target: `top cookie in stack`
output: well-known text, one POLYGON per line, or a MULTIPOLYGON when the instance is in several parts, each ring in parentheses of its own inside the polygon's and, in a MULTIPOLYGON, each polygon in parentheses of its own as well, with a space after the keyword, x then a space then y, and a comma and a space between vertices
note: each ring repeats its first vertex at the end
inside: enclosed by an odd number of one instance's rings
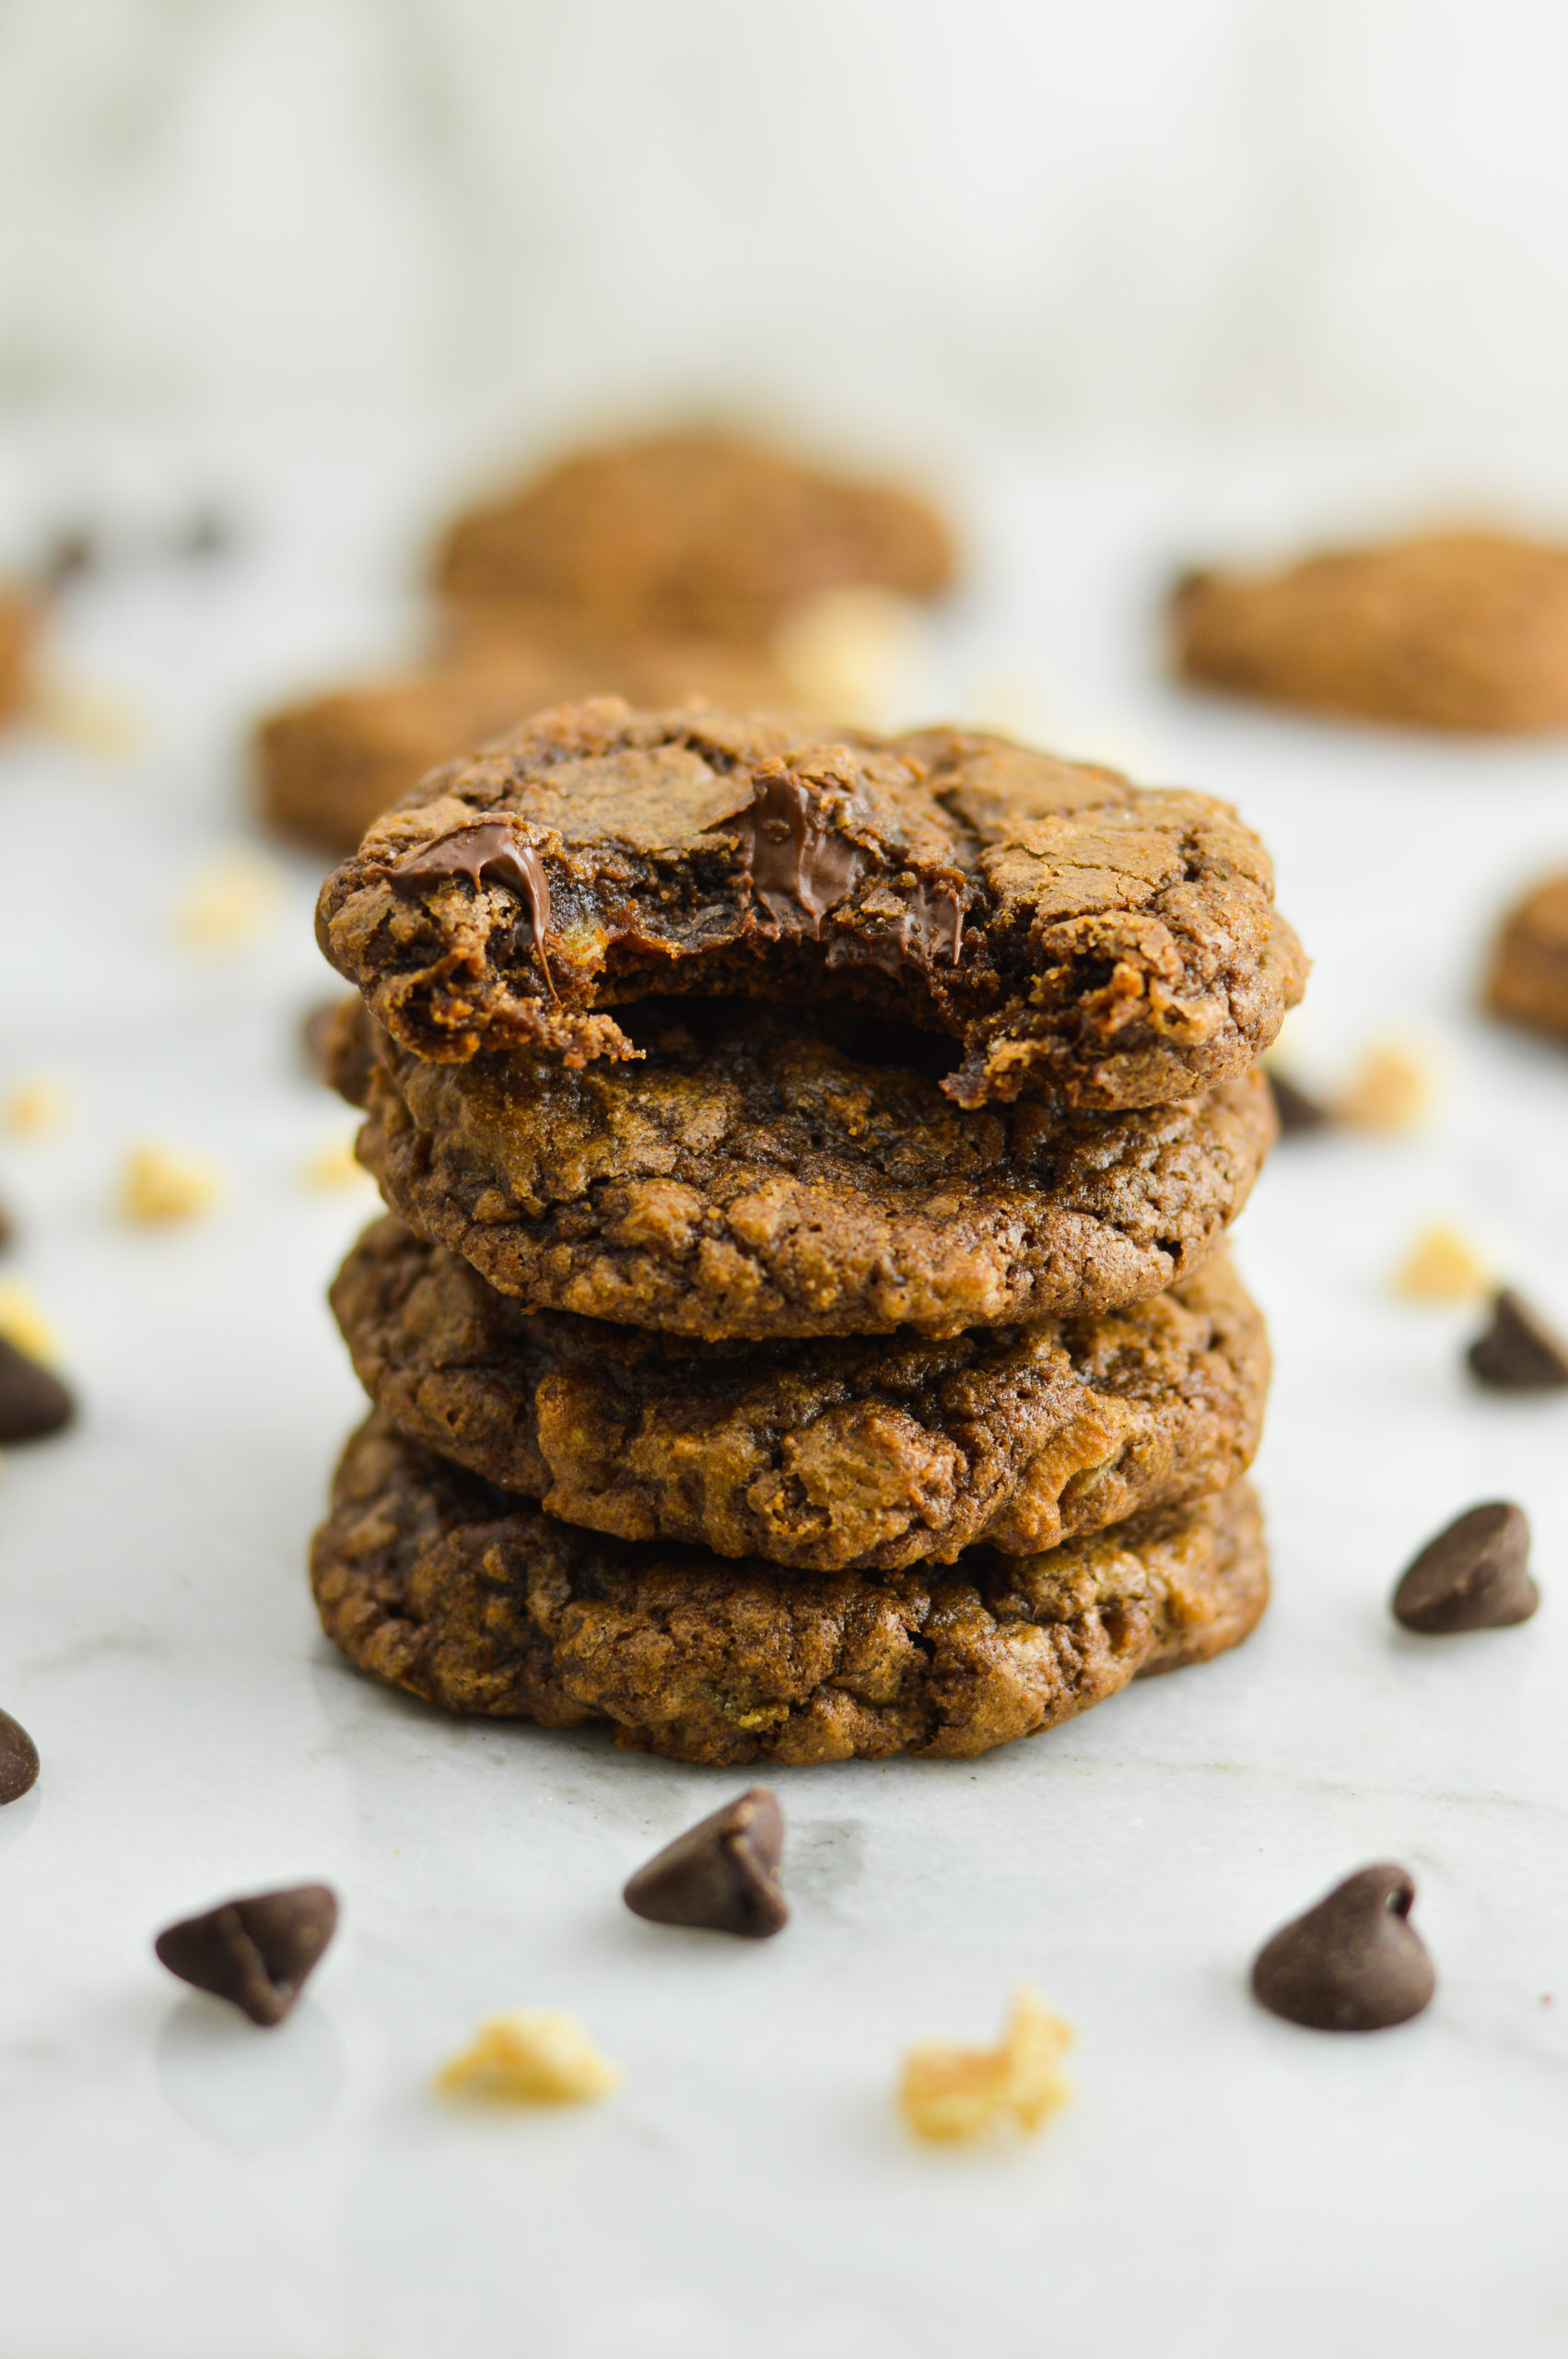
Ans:
POLYGON ((1216 1252, 1273 1135, 1267 1089, 1251 1065, 1300 992, 1305 966, 1258 841, 1224 806, 956 730, 801 745, 782 723, 700 709, 651 715, 610 699, 541 715, 480 759, 434 774, 420 803, 383 817, 322 889, 319 924, 327 957, 364 994, 370 1043, 362 1153, 396 1215, 355 1249, 333 1301, 378 1413, 349 1449, 314 1562, 323 1619, 357 1661, 439 1702, 562 1722, 606 1715, 624 1740, 689 1759, 801 1761, 903 1750, 965 1754, 1049 1724, 1145 1671, 1211 1653, 1246 1633, 1266 1593, 1256 1512, 1240 1477, 1256 1444, 1267 1370, 1261 1322, 1216 1252))

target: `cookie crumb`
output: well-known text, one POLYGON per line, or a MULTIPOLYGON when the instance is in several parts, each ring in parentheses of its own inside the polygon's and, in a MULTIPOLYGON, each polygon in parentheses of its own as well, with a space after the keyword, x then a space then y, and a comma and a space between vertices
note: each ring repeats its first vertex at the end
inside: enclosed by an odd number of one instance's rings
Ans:
POLYGON ((74 1106, 73 1091, 63 1081, 49 1075, 32 1075, 17 1084, 5 1098, 3 1112, 5 1128, 18 1137, 41 1138, 58 1132, 69 1119, 74 1106))
POLYGON ((123 1168, 118 1208, 124 1220, 142 1225, 166 1224, 194 1217, 213 1208, 227 1191, 227 1178, 213 1163, 145 1141, 129 1150, 123 1168))
POLYGON ((1430 1110, 1433 1093, 1433 1079, 1429 1061, 1409 1044, 1391 1041, 1372 1046, 1347 1087, 1334 1099, 1331 1109, 1336 1118, 1348 1125, 1380 1133, 1404 1133, 1417 1126, 1430 1110))
POLYGON ((369 1176, 355 1156, 353 1143, 350 1138, 337 1141, 309 1156, 300 1168, 300 1179, 306 1186, 317 1191, 333 1191, 370 1183, 369 1176))
POLYGON ((0 1335, 32 1360, 51 1367, 59 1365, 61 1355, 57 1337, 29 1290, 18 1282, 12 1280, 0 1285, 0 1335))
POLYGON ((264 852, 240 846, 217 854, 191 878, 173 912, 175 931, 189 946, 203 950, 222 950, 248 946, 264 934, 275 921, 281 903, 281 880, 277 866, 264 852))
POLYGON ((1067 2103, 1072 2091, 1059 2061, 1075 2036, 1070 2025, 1052 2013, 1032 1988, 1024 1985, 1016 1991, 1006 2034, 994 2050, 965 2048, 944 2041, 924 2042, 906 2054, 898 2094, 899 2107, 911 2129, 921 2137, 935 2142, 958 2142, 977 2137, 1009 2117, 1023 2130, 1033 2133, 1067 2103))
POLYGON ((123 760, 140 752, 147 738, 146 723, 141 710, 121 692, 100 685, 55 681, 45 683, 34 701, 34 711, 41 725, 73 750, 100 760, 123 760))
POLYGON ((1421 1232, 1391 1279, 1394 1291, 1408 1299, 1434 1302, 1464 1302, 1485 1291, 1493 1282, 1492 1274, 1469 1241, 1460 1232, 1443 1225, 1432 1225, 1421 1232))
POLYGON ((870 585, 852 585, 825 590, 797 606, 778 627, 774 642, 774 655, 788 687, 808 710, 848 722, 872 727, 891 725, 897 717, 898 689, 917 661, 924 631, 918 605, 895 593, 870 585))
POLYGON ((439 2091, 519 2104, 559 2104, 581 2102, 605 2095, 619 2085, 623 2074, 598 2048, 576 2018, 563 2012, 521 2008, 484 2019, 471 2046, 444 2067, 435 2082, 439 2091))

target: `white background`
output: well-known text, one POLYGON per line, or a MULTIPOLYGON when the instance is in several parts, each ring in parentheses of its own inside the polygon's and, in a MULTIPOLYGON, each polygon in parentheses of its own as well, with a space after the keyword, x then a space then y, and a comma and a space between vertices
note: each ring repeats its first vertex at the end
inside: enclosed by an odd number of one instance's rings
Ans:
POLYGON ((1568 1466, 1562 1404, 1478 1396, 1461 1375, 1468 1315, 1397 1302, 1386 1280, 1422 1222, 1451 1219, 1567 1320, 1562 1057, 1474 1017, 1473 974, 1502 901, 1568 847, 1563 746, 1441 745, 1211 708, 1161 685, 1153 614, 1175 564, 1471 501, 1568 528, 1563 12, 1528 0, 1106 0, 1103 6, 452 0, 0 0, 0 548, 18 555, 76 512, 107 525, 112 563, 65 602, 51 663, 140 711, 139 746, 97 761, 35 730, 0 751, 0 1085, 41 1069, 76 1086, 77 1118, 54 1142, 0 1141, 0 1188, 22 1232, 6 1263, 50 1313, 85 1404, 78 1429, 0 1466, 0 1698, 40 1740, 41 1784, 0 1815, 0 2355, 26 2359, 445 2359, 462 2348, 545 2359, 911 2359, 989 2348, 1115 2359, 1561 2353, 1568 2339, 1561 2212, 1568 2107, 1568 1466), (599 417, 696 400, 753 405, 834 440, 932 463, 968 538, 969 583, 909 691, 917 710, 1002 710, 1055 745, 1232 795, 1267 836, 1316 970, 1293 1050, 1308 1078, 1336 1079, 1375 1035, 1415 1032, 1443 1076, 1433 1121, 1407 1142, 1335 1139, 1281 1151, 1237 1239, 1280 1363, 1262 1461, 1279 1596, 1247 1648, 975 1766, 857 1765, 783 1777, 792 1927, 758 1949, 637 1925, 615 1899, 630 1867, 740 1781, 617 1755, 597 1737, 451 1724, 354 1678, 315 1635, 302 1557, 357 1394, 321 1296, 368 1203, 305 1190, 299 1165, 349 1122, 296 1068, 294 1024, 319 992, 309 862, 287 868, 276 927, 254 951, 202 961, 170 937, 173 902, 207 855, 244 839, 246 717, 292 680, 396 651, 418 628, 405 588, 424 524, 463 473, 599 417), (1364 2042, 1319 2039, 1259 2015, 1244 1985, 1257 1942, 1346 1871, 1380 1855, 1412 1868, 1440 1993, 1420 2024, 1364 2042), (904 2140, 888 2102, 901 2047, 922 2036, 986 2038, 1025 1975, 1079 2026, 1076 2102, 1035 2147, 936 2155, 904 2140), (264 2036, 172 1985, 150 1956, 159 1924, 233 1891, 322 1874, 343 1893, 344 1930, 290 2025, 264 2036), (1523 1630, 1420 1643, 1387 1621, 1386 1594, 1413 1547, 1459 1507, 1500 1494, 1527 1506, 1547 1604, 1523 1630), (438 2106, 427 2081, 486 2009, 568 2006, 626 2069, 623 2095, 569 2117, 475 2118, 438 2106), (143 1135, 217 1157, 233 1183, 224 1210, 167 1236, 127 1231, 110 1209, 123 1149, 143 1135), (209 495, 240 521, 237 554, 204 570, 150 557, 158 533, 209 495))
POLYGON ((559 434, 591 413, 727 395, 863 435, 933 442, 954 417, 1049 430, 1556 427, 1568 402, 1568 143, 1562 137, 1568 14, 1546 0, 6 0, 0 7, 0 399, 56 412, 62 401, 159 414, 214 428, 410 415, 489 444, 559 434))

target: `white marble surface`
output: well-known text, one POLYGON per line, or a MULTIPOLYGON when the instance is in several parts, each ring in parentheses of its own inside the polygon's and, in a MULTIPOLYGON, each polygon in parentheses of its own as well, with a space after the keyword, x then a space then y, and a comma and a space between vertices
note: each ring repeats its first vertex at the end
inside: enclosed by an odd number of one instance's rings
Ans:
POLYGON ((1418 1031, 1445 1069, 1436 1117, 1410 1141, 1301 1144, 1279 1154, 1239 1234, 1242 1262, 1272 1315, 1279 1378, 1259 1473, 1274 1537, 1278 1601, 1256 1640, 1217 1666, 1139 1688, 1056 1734, 972 1765, 850 1766, 782 1776, 793 1925, 760 1948, 641 1926, 615 1897, 632 1864, 742 1780, 619 1755, 598 1737, 453 1724, 352 1676, 316 1636, 301 1559, 357 1393, 321 1297, 366 1205, 302 1188, 299 1163, 349 1123, 295 1066, 295 1016, 319 993, 307 863, 287 872, 285 922, 254 952, 203 961, 169 938, 169 906, 205 853, 241 833, 236 724, 252 695, 401 619, 363 581, 369 487, 336 475, 333 530, 285 504, 252 556, 203 574, 129 572, 76 598, 61 662, 135 694, 149 722, 140 755, 103 764, 25 735, 0 756, 0 1083, 42 1069, 76 1085, 78 1119, 53 1143, 0 1142, 0 1188, 24 1228, 8 1262, 58 1325, 86 1409, 78 1429, 0 1468, 0 1699, 35 1732, 45 1766, 35 1794, 0 1815, 0 2352, 25 2359, 439 2359, 463 2350, 584 2359, 1074 2351, 1088 2359, 1304 2359, 1318 2352, 1548 2354, 1568 2343, 1561 2212, 1568 2097, 1568 1408, 1479 1398, 1460 1377, 1464 1315, 1397 1303, 1385 1279, 1420 1222, 1456 1219, 1560 1316, 1568 1316, 1568 1063, 1470 1016, 1471 975, 1494 908, 1540 862, 1568 855, 1568 749, 1433 745, 1206 708, 1157 684, 1146 615, 1169 559, 1371 495, 1372 475, 1341 461, 1057 463, 1014 456, 973 470, 988 579, 932 656, 932 701, 972 700, 998 674, 1027 675, 1047 731, 1236 796, 1275 846, 1284 900, 1319 960, 1299 1056, 1331 1078, 1376 1034, 1418 1031), (1342 1872, 1377 1856, 1410 1865, 1441 1987, 1424 2020, 1374 2039, 1333 2042, 1264 2018, 1244 1989, 1254 1945, 1342 1872), (1077 2101, 1037 2144, 948 2155, 907 2142, 888 2105, 899 2049, 921 2035, 989 2036, 1025 1976, 1078 2025, 1077 2101), (148 1949, 160 1923, 232 1891, 320 1875, 341 1889, 344 1930, 293 2021, 265 2036, 168 1980, 148 1949), (1454 1509, 1495 1494, 1528 1507, 1546 1606, 1530 1626, 1441 1643, 1402 1637, 1384 1603, 1403 1560, 1454 1509), (473 2118, 439 2106, 428 2075, 485 2011, 530 2002, 572 2008, 626 2070, 621 2095, 565 2116, 473 2118), (167 1235, 129 1231, 108 1210, 118 1157, 138 1134, 214 1155, 234 1179, 225 1210, 167 1235))

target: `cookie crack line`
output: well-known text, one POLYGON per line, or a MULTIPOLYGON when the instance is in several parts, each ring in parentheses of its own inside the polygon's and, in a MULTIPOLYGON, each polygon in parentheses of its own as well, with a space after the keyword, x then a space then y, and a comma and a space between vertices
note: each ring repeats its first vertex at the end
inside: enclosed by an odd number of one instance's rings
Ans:
POLYGON ((1263 848, 1226 805, 1182 790, 1141 790, 1118 775, 953 729, 805 743, 784 723, 690 709, 657 715, 603 699, 539 715, 472 762, 432 774, 420 799, 383 816, 323 886, 317 921, 323 950, 401 1045, 426 1058, 462 1063, 484 1049, 530 1047, 578 1063, 637 1053, 615 1012, 651 993, 837 1002, 903 1017, 957 1044, 959 1062, 941 1086, 967 1108, 1037 1095, 1101 1109, 1162 1103, 1240 1072, 1270 1040, 1305 978, 1301 946, 1272 908, 1272 875, 1263 848))

